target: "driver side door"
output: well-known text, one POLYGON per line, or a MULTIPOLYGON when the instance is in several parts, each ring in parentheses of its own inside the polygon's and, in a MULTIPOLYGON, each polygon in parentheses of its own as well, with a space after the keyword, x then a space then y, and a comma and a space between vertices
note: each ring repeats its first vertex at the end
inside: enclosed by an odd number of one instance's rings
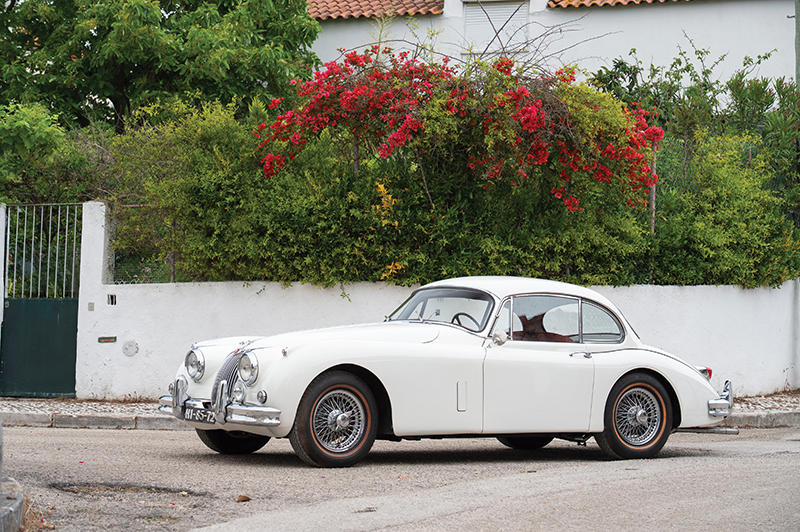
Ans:
POLYGON ((594 362, 591 355, 580 342, 580 299, 575 297, 547 294, 535 294, 515 297, 504 304, 493 331, 509 339, 500 345, 488 340, 484 368, 484 433, 581 432, 588 430, 594 378, 594 362))

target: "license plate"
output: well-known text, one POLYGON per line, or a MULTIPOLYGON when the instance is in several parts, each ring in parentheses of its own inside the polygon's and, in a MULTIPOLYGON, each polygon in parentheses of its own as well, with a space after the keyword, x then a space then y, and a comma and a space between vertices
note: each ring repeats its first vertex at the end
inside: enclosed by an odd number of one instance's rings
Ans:
POLYGON ((184 418, 186 421, 190 421, 209 424, 214 424, 216 420, 214 412, 209 410, 199 409, 187 407, 184 413, 184 418))

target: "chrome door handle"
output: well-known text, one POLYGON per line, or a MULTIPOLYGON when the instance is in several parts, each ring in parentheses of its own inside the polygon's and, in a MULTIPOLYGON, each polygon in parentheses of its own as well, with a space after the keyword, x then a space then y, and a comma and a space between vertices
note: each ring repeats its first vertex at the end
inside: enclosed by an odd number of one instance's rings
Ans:
POLYGON ((592 358, 592 354, 588 352, 574 352, 569 354, 570 357, 583 356, 583 358, 590 359, 592 358))

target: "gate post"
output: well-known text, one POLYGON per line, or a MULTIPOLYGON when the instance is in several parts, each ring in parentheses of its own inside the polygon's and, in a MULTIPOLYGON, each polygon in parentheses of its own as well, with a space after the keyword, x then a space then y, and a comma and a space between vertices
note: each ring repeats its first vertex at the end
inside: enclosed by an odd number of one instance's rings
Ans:
POLYGON ((105 202, 87 202, 83 204, 80 272, 80 280, 78 298, 78 322, 75 379, 75 392, 77 398, 87 398, 105 395, 105 390, 96 382, 98 369, 96 344, 97 338, 92 339, 87 333, 91 331, 91 325, 96 319, 96 314, 104 312, 106 293, 105 284, 111 281, 110 252, 110 232, 107 227, 109 223, 105 202))

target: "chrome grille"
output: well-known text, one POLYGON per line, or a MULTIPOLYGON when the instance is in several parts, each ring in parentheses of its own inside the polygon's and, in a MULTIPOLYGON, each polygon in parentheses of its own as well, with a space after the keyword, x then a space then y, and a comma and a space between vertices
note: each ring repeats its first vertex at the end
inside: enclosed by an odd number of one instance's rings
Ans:
POLYGON ((226 358, 216 376, 212 392, 212 405, 216 405, 218 400, 217 396, 220 382, 224 380, 227 384, 226 388, 229 392, 231 390, 236 380, 236 375, 239 361, 244 353, 242 352, 234 352, 226 358))

